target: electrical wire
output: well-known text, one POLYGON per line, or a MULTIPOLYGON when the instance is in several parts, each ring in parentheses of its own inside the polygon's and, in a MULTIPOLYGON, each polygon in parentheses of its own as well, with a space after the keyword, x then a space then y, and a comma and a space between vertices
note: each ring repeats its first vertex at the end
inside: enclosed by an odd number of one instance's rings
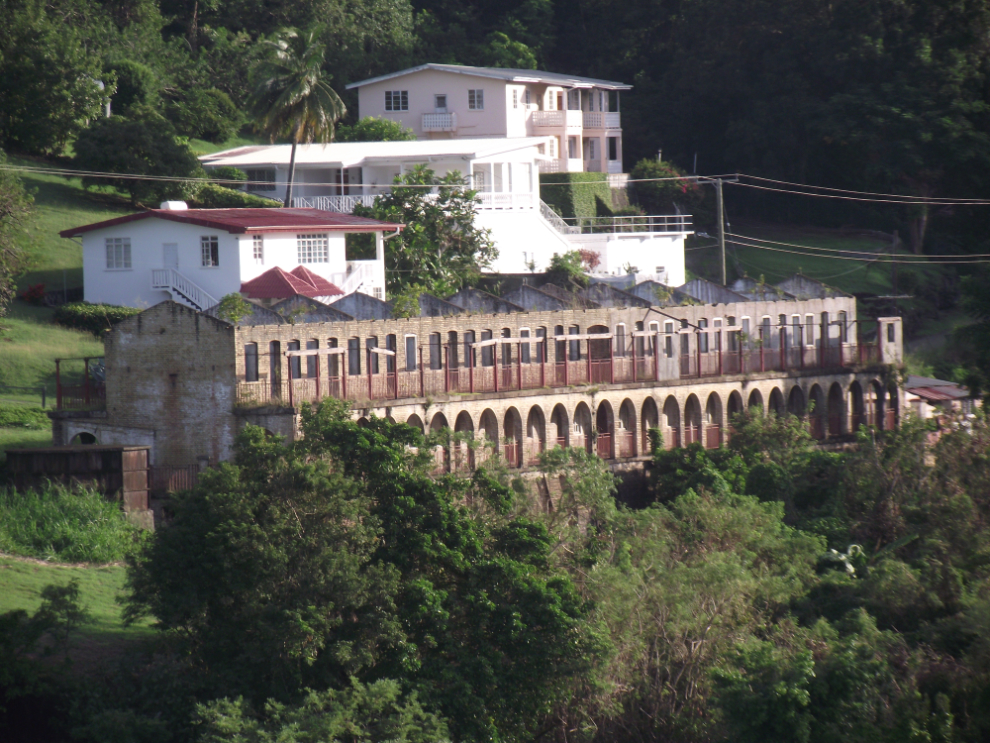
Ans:
MULTIPOLYGON (((860 195, 880 196, 901 199, 929 201, 936 201, 945 200, 938 197, 911 196, 907 195, 878 192, 859 191, 848 189, 843 189, 790 182, 786 181, 745 174, 740 174, 740 177, 783 185, 792 186, 802 189, 813 189, 839 193, 846 193, 860 195)), ((988 203, 987 199, 976 199, 957 197, 951 199, 963 203, 988 203)))
POLYGON ((990 200, 969 201, 965 202, 950 199, 928 200, 911 200, 870 198, 837 194, 816 193, 777 188, 738 181, 730 181, 726 180, 723 184, 772 192, 821 198, 873 203, 883 203, 909 205, 944 206, 977 206, 990 205, 990 200))
POLYGON ((886 264, 913 265, 942 265, 965 264, 988 264, 990 260, 927 260, 924 264, 906 262, 899 259, 893 259, 888 255, 875 255, 871 258, 858 258, 849 256, 802 252, 763 245, 752 244, 735 240, 726 240, 726 242, 737 246, 796 255, 813 258, 877 263, 886 264))
MULTIPOLYGON (((735 233, 726 233, 726 235, 740 238, 756 242, 795 248, 828 252, 870 256, 877 255, 891 255, 888 253, 876 253, 869 251, 860 251, 795 244, 772 240, 763 239, 735 233)), ((917 262, 926 263, 933 259, 963 259, 990 258, 990 254, 949 254, 932 256, 909 253, 907 254, 899 254, 895 261, 906 263, 917 262)))

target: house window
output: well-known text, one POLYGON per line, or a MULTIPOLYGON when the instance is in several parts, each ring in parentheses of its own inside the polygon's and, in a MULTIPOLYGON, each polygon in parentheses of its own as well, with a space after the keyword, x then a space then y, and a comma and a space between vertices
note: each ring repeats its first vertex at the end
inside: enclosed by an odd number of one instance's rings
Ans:
POLYGON ((468 92, 468 108, 471 110, 484 110, 484 89, 470 89, 468 92))
POLYGON ((549 155, 552 159, 557 157, 557 141, 556 136, 549 141, 549 155))
POLYGON ((435 113, 447 113, 447 98, 446 94, 435 94, 435 113))
POLYGON ((574 136, 570 136, 567 138, 568 148, 568 156, 570 159, 574 159, 578 158, 579 142, 578 137, 574 136))
POLYGON ((259 375, 258 347, 257 343, 249 343, 244 346, 245 369, 245 382, 254 382, 258 381, 259 375))
POLYGON ((378 374, 380 370, 379 365, 379 354, 374 351, 378 348, 378 340, 377 336, 373 336, 366 338, 366 347, 368 355, 368 372, 372 374, 378 374))
POLYGON ((608 160, 615 161, 619 159, 618 154, 619 149, 618 146, 618 137, 608 137, 607 140, 608 156, 608 160))
POLYGON ((524 342, 521 342, 519 347, 520 361, 522 363, 527 364, 531 363, 531 346, 528 340, 530 337, 530 330, 526 329, 521 329, 519 334, 520 338, 528 339, 524 342))
POLYGON ((275 182, 276 178, 276 171, 273 169, 246 169, 247 181, 247 192, 257 192, 274 191, 276 188, 275 182))
POLYGON ((581 94, 579 90, 569 90, 567 96, 567 104, 569 110, 581 110, 581 94))
POLYGON ((398 91, 385 91, 385 111, 407 111, 409 107, 408 100, 408 91, 404 90, 398 91))
POLYGON ((360 375, 361 371, 361 358, 360 339, 356 337, 348 339, 348 374, 352 376, 360 375))
POLYGON ((217 236, 201 236, 201 243, 202 267, 217 267, 219 264, 219 242, 217 236))
POLYGON ((416 353, 416 336, 410 335, 405 337, 406 371, 415 371, 417 368, 416 353))
POLYGON ((434 370, 438 370, 442 369, 442 358, 441 337, 441 333, 432 333, 429 338, 430 358, 430 369, 434 370))
POLYGON ((384 301, 384 292, 382 287, 373 287, 373 292, 372 296, 377 299, 384 301))
POLYGON ((255 263, 264 265, 264 240, 262 235, 255 235, 253 238, 253 256, 255 263))
POLYGON ((107 269, 129 269, 132 267, 131 258, 131 246, 129 238, 106 238, 106 265, 107 269))
POLYGON ((517 110, 519 103, 519 97, 517 89, 513 89, 512 93, 513 103, 513 108, 517 110))
POLYGON ((311 263, 329 263, 328 235, 324 233, 322 234, 301 234, 297 236, 298 263, 302 264, 311 263))
MULTIPOLYGON (((482 347, 482 367, 489 367, 494 366, 494 346, 490 344, 482 347)), ((492 340, 492 331, 488 330, 484 330, 481 334, 481 341, 492 340)))
MULTIPOLYGON (((289 363, 290 379, 294 380, 301 378, 301 362, 299 356, 289 356, 289 363)), ((298 340, 294 340, 287 343, 287 351, 291 352, 300 350, 300 343, 298 340)))

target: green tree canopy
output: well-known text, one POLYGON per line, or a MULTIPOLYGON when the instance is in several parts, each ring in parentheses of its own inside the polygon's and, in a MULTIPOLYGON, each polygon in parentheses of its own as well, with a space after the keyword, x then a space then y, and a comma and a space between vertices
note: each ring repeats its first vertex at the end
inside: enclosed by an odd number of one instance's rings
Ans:
POLYGON ((416 140, 415 133, 401 124, 388 119, 370 116, 365 116, 352 125, 341 125, 337 130, 337 141, 345 142, 411 141, 416 140))
POLYGON ((488 231, 475 226, 476 192, 468 187, 464 178, 456 171, 440 177, 425 165, 419 165, 397 178, 389 193, 377 197, 373 207, 359 207, 354 214, 407 225, 400 235, 386 241, 386 262, 392 274, 386 276, 389 293, 401 293, 409 284, 418 283, 431 293, 447 296, 476 281, 482 269, 490 266, 497 253, 488 231))

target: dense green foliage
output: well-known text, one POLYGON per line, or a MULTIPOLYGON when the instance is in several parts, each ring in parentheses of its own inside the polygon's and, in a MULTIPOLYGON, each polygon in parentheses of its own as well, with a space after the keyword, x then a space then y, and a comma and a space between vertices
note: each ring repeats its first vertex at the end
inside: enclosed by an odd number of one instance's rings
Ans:
POLYGON ((611 214, 612 198, 611 189, 608 184, 607 177, 601 173, 540 173, 541 198, 564 218, 591 218, 611 214))
POLYGON ((344 125, 339 127, 336 134, 336 141, 344 142, 409 141, 415 140, 415 135, 413 131, 404 127, 399 123, 388 119, 365 116, 352 125, 344 125))
POLYGON ((133 550, 137 539, 137 529, 128 523, 119 505, 98 492, 86 488, 71 489, 58 485, 51 485, 41 490, 18 492, 11 488, 0 489, 0 551, 18 555, 65 562, 106 563, 120 561, 133 550))
MULTIPOLYGON (((18 233, 23 228, 31 210, 32 198, 25 190, 20 180, 11 172, 0 169, 0 320, 6 315, 15 292, 14 276, 23 268, 25 261, 24 253, 17 241, 18 233)), ((7 157, 0 151, 0 167, 7 163, 7 157)))
POLYGON ((45 429, 50 428, 51 422, 44 410, 41 408, 21 406, 6 406, 0 405, 0 428, 7 428, 20 427, 34 429, 45 429))
POLYGON ((702 197, 701 189, 696 183, 680 180, 663 180, 677 178, 685 174, 670 163, 654 159, 645 159, 638 162, 629 172, 632 180, 630 198, 648 214, 659 215, 675 213, 675 209, 679 207, 682 213, 693 213, 698 205, 702 197))
POLYGON ((177 140, 175 131, 171 123, 158 113, 148 108, 133 107, 128 117, 118 116, 100 119, 79 135, 75 143, 75 165, 83 170, 155 177, 151 180, 131 178, 84 177, 83 182, 86 186, 113 186, 129 194, 133 203, 156 207, 158 202, 173 199, 185 199, 194 195, 199 185, 193 180, 204 176, 199 161, 186 144, 177 140))
POLYGON ((84 302, 64 304, 55 310, 54 321, 58 324, 67 327, 90 332, 100 338, 115 324, 142 311, 138 308, 125 307, 112 305, 92 304, 84 302))
POLYGON ((418 165, 396 178, 390 192, 377 197, 372 207, 357 207, 354 214, 405 225, 403 232, 385 242, 385 258, 390 271, 386 278, 389 293, 402 294, 412 283, 421 286, 423 290, 442 297, 449 296, 465 285, 472 285, 497 254, 489 232, 474 226, 476 192, 470 189, 459 172, 451 172, 441 178, 425 165, 418 165))
MULTIPOLYGON (((195 195, 189 201, 190 205, 200 208, 268 208, 281 206, 279 202, 242 191, 212 183, 205 183, 196 187, 195 195)), ((220 178, 219 174, 210 174, 220 178)))
POLYGON ((171 102, 166 109, 167 116, 174 124, 179 134, 216 143, 223 143, 236 136, 244 122, 244 116, 226 93, 215 88, 190 90, 179 100, 171 102))

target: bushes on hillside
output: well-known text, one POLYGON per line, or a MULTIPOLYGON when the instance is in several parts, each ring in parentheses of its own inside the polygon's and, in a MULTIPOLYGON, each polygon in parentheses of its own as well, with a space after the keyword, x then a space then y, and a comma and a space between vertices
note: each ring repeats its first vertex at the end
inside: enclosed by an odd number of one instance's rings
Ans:
POLYGON ((202 185, 190 203, 201 208, 276 207, 282 206, 280 202, 211 183, 207 183, 202 185))
POLYGON ((139 313, 141 309, 101 304, 92 304, 84 302, 64 304, 56 309, 54 317, 55 322, 66 327, 90 332, 98 337, 102 337, 115 324, 129 317, 139 313))
POLYGON ((605 173, 540 173, 541 198, 564 218, 591 218, 603 215, 603 206, 610 211, 612 200, 611 190, 605 173))
POLYGON ((182 99, 171 102, 166 108, 166 114, 180 134, 205 140, 215 143, 222 143, 236 136, 244 122, 244 116, 227 94, 215 88, 205 90, 197 89, 190 90, 182 99))
POLYGON ((44 409, 37 407, 26 407, 18 406, 14 407, 0 406, 0 428, 24 428, 36 430, 50 429, 51 423, 44 409))
POLYGON ((116 562, 125 558, 135 546, 140 531, 129 523, 120 507, 95 490, 82 488, 74 489, 52 484, 41 490, 18 491, 12 488, 0 489, 0 551, 23 556, 66 562, 116 562))
POLYGON ((149 106, 154 107, 158 104, 160 84, 155 73, 150 67, 135 61, 124 59, 111 65, 111 71, 116 77, 116 89, 111 98, 111 110, 114 115, 127 115, 131 109, 137 106, 149 106))
POLYGON ((80 134, 75 143, 74 165, 83 170, 159 177, 163 180, 149 180, 129 178, 83 177, 83 186, 88 187, 109 185, 127 192, 133 202, 157 206, 157 202, 173 199, 187 199, 194 195, 199 186, 194 179, 201 178, 203 174, 199 161, 187 145, 177 139, 176 132, 171 123, 152 110, 145 107, 134 107, 127 117, 114 116, 97 120, 87 129, 80 134))

